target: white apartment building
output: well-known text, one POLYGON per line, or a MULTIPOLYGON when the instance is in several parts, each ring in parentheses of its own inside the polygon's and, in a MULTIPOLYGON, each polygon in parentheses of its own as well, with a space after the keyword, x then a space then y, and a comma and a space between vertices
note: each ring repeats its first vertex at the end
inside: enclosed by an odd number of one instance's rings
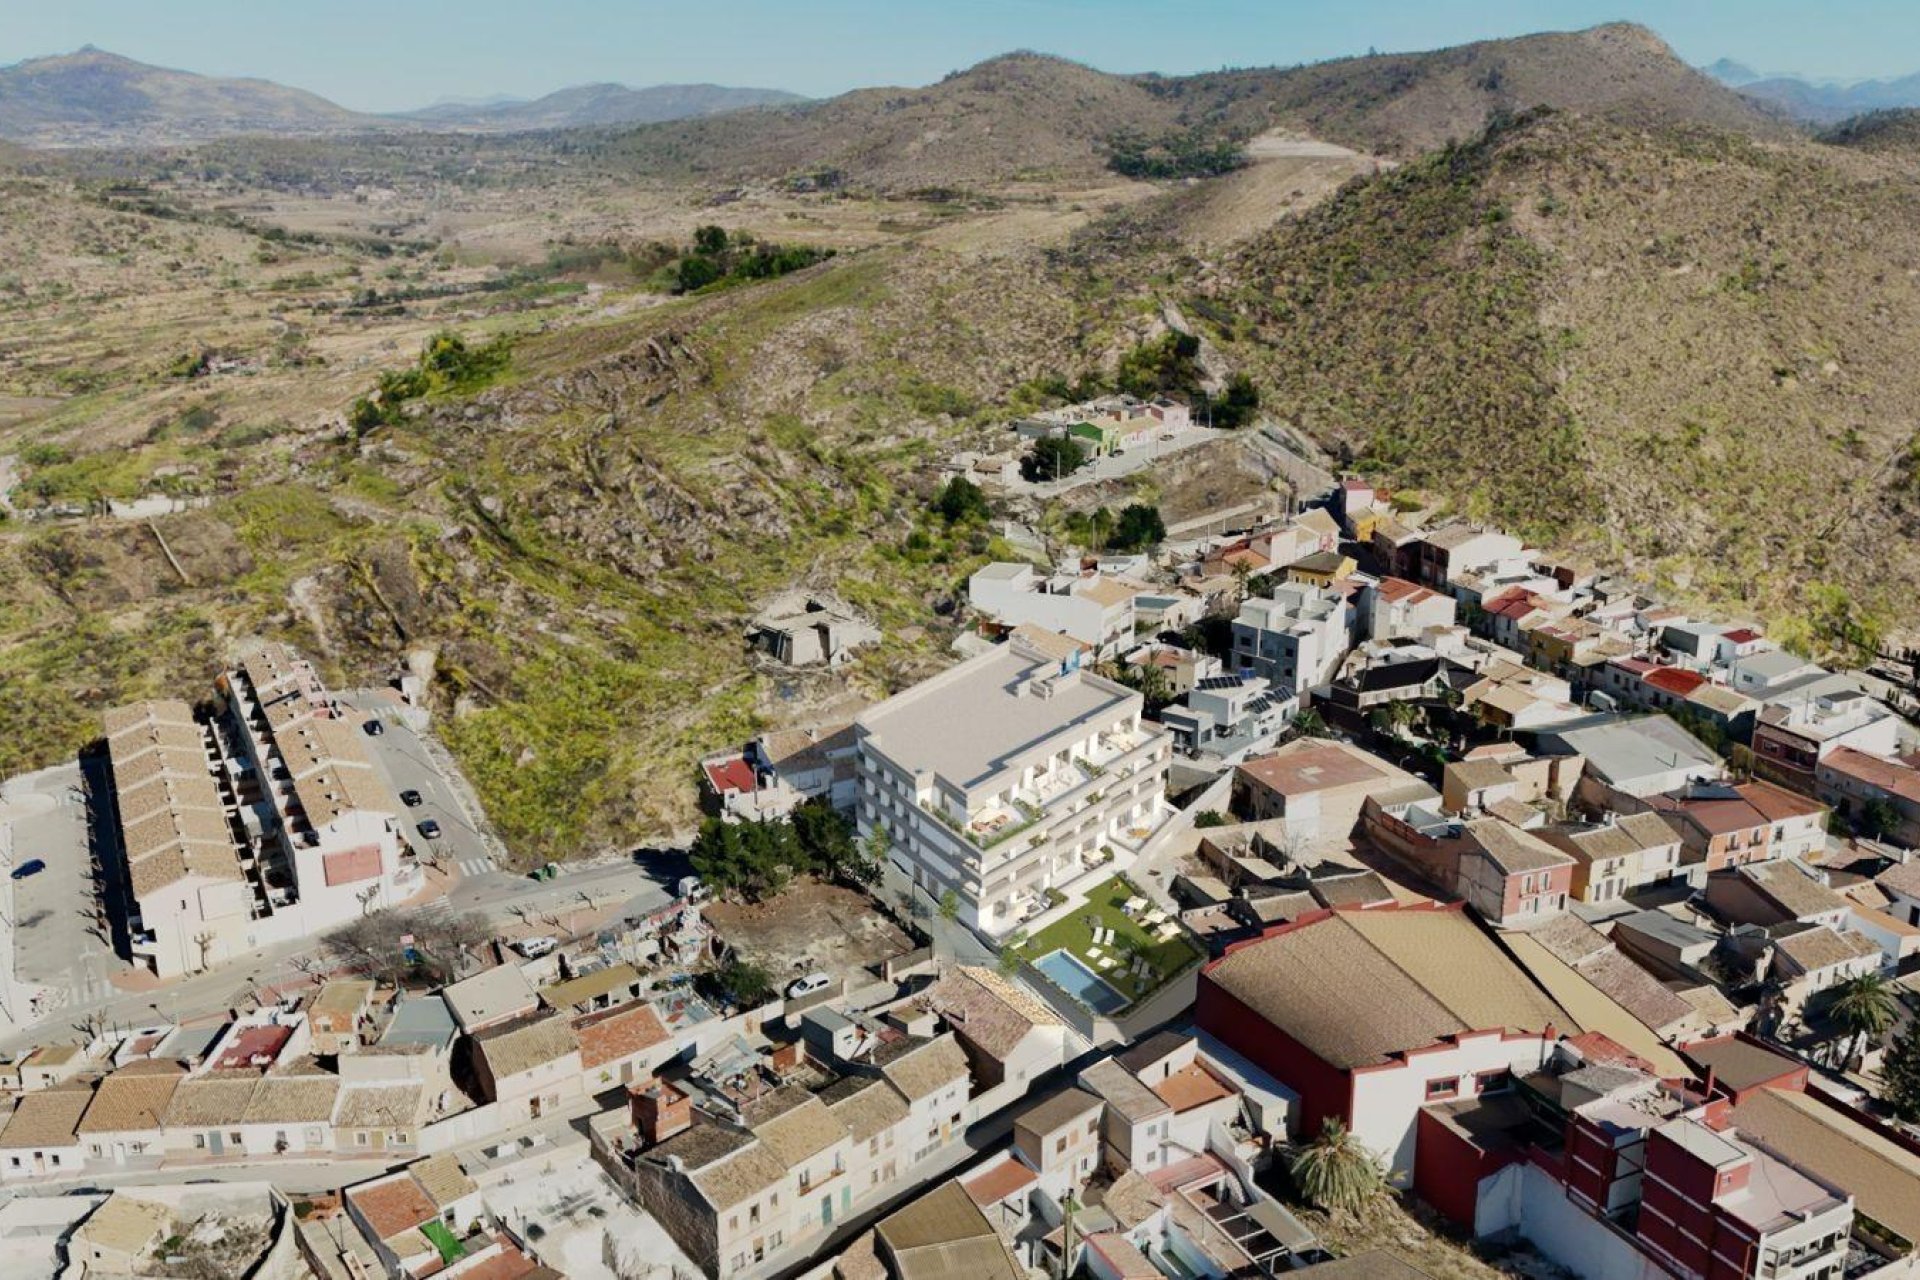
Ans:
POLYGON ((1028 564, 997 562, 977 570, 969 579, 969 601, 973 608, 1009 627, 1031 624, 1053 632, 1062 632, 1093 648, 1100 657, 1112 656, 1133 645, 1135 626, 1135 597, 1140 590, 1102 573, 1044 575, 1028 564))
POLYGON ((1346 602, 1342 594, 1307 584, 1287 584, 1276 587, 1271 598, 1255 598, 1244 601, 1232 626, 1235 664, 1241 672, 1250 672, 1305 693, 1331 680, 1347 647, 1349 637, 1346 602))
POLYGON ((863 838, 878 827, 889 833, 888 887, 935 902, 952 890, 963 921, 984 935, 997 938, 1048 907, 1050 889, 1066 894, 1120 869, 1169 812, 1163 791, 1172 748, 1168 733, 1143 719, 1141 695, 1039 651, 1017 637, 863 712, 854 722, 859 749, 858 829, 863 838))

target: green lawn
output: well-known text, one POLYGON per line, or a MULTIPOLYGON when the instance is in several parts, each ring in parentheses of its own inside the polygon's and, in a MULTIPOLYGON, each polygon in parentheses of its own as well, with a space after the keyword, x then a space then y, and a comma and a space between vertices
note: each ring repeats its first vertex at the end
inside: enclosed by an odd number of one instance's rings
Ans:
POLYGON ((1164 984, 1171 977, 1202 958, 1202 952, 1184 932, 1165 941, 1156 940, 1145 927, 1124 913, 1121 906, 1130 898, 1144 895, 1129 881, 1117 875, 1093 888, 1086 901, 1065 917, 1042 929, 1019 948, 1019 954, 1030 962, 1060 948, 1069 951, 1135 1003, 1164 984), (1113 955, 1119 963, 1107 970, 1088 958, 1095 926, 1116 930, 1114 944, 1099 944, 1103 954, 1113 955), (1135 955, 1145 956, 1155 968, 1153 975, 1136 978, 1125 971, 1135 955))

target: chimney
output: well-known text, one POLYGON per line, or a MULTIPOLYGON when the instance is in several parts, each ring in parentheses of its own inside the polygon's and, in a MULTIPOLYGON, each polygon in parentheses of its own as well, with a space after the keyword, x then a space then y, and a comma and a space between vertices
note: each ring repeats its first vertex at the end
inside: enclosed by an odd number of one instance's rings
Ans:
POLYGON ((630 1111, 644 1147, 651 1147, 692 1126, 692 1097, 667 1082, 655 1077, 629 1088, 630 1111))

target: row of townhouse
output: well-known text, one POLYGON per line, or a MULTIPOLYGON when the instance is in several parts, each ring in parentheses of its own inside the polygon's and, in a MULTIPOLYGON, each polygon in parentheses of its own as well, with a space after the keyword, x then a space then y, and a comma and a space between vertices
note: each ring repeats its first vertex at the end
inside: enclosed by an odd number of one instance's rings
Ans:
POLYGON ((423 887, 423 874, 401 833, 400 807, 367 757, 361 738, 308 662, 280 644, 248 651, 216 680, 212 705, 197 710, 178 700, 149 701, 108 710, 103 720, 112 784, 109 836, 132 894, 127 927, 133 955, 162 979, 196 973, 274 943, 315 935, 371 910, 400 904, 423 887))
POLYGON ((807 1011, 798 1040, 764 1054, 733 1043, 678 1070, 630 1086, 627 1106, 598 1116, 591 1126, 595 1156, 708 1274, 729 1276, 771 1271, 807 1255, 830 1232, 935 1167, 951 1164, 972 1123, 1024 1098, 1033 1084, 1067 1060, 1067 1027, 1041 1002, 992 970, 956 965, 921 990, 871 1012, 844 1014, 827 1006, 807 1011))
MULTIPOLYGON (((1285 1134, 1285 1100, 1275 1083, 1243 1060, 1188 1033, 1166 1033, 1084 1067, 1074 1080, 1016 1113, 1008 1147, 880 1220, 832 1261, 838 1280, 927 1280, 961 1273, 1003 1280, 1034 1274, 1087 1274, 1106 1280, 1276 1274, 1328 1259, 1315 1234, 1257 1184, 1276 1136, 1285 1134)), ((1348 1274, 1397 1276, 1392 1270, 1361 1270, 1348 1274)), ((1362 1266, 1391 1260, 1369 1255, 1362 1266)))

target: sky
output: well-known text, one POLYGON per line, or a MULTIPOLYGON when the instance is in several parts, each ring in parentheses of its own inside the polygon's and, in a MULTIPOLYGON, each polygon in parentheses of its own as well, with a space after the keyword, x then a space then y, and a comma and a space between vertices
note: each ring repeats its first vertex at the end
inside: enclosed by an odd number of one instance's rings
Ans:
POLYGON ((632 85, 700 81, 786 89, 817 97, 875 84, 920 85, 1003 51, 1025 47, 1073 58, 1110 71, 1183 73, 1229 66, 1284 65, 1367 52, 1413 50, 1629 18, 1652 27, 1695 65, 1726 56, 1759 69, 1849 80, 1920 72, 1920 3, 1909 0, 1661 0, 960 0, 427 0, 0 0, 0 64, 95 45, 139 60, 213 75, 262 77, 314 91, 358 111, 396 111, 454 97, 533 96, 573 84, 611 80, 632 85))

